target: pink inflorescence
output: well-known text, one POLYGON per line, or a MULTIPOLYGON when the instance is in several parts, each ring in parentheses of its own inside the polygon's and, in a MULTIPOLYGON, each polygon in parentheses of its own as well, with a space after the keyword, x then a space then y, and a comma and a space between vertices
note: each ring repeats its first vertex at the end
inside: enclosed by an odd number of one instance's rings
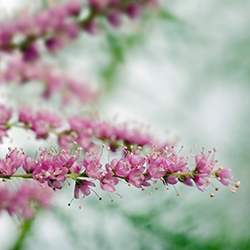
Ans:
POLYGON ((0 211, 7 211, 11 215, 15 215, 19 217, 27 219, 33 217, 35 212, 35 208, 41 207, 46 208, 50 205, 50 202, 52 194, 51 189, 45 186, 40 185, 29 181, 28 183, 24 183, 16 190, 11 189, 4 184, 0 184, 0 211))
POLYGON ((134 145, 141 146, 150 146, 156 144, 156 140, 150 135, 136 128, 129 128, 126 124, 114 125, 108 122, 98 120, 98 119, 78 117, 75 116, 68 119, 69 129, 60 133, 59 138, 59 143, 62 148, 70 148, 73 141, 85 149, 89 149, 93 144, 95 138, 101 140, 105 143, 108 144, 111 150, 114 151, 121 145, 129 147, 134 145))
POLYGON ((15 57, 10 60, 7 65, 5 69, 0 72, 0 83, 5 84, 12 82, 23 84, 29 81, 40 81, 44 86, 44 90, 42 95, 44 98, 48 98, 55 94, 60 93, 63 97, 64 103, 76 99, 83 103, 87 103, 96 100, 98 95, 97 91, 89 86, 84 82, 79 81, 68 75, 59 71, 55 68, 48 65, 44 65, 38 62, 29 63, 24 61, 19 57, 15 57))
POLYGON ((24 128, 28 128, 35 132, 37 139, 41 138, 45 139, 48 137, 51 130, 58 128, 61 126, 61 120, 58 116, 51 112, 47 111, 41 111, 34 113, 29 109, 29 108, 25 107, 21 109, 20 108, 18 119, 24 127, 24 128))
POLYGON ((73 154, 63 150, 58 152, 53 153, 46 150, 41 151, 38 159, 33 159, 16 149, 9 151, 5 158, 1 160, 0 174, 0 178, 5 178, 24 177, 31 178, 43 184, 45 183, 50 187, 55 190, 63 188, 66 180, 73 180, 75 183, 74 197, 77 198, 89 195, 98 182, 102 190, 110 192, 115 192, 116 186, 121 180, 137 188, 143 189, 152 185, 159 180, 166 186, 182 183, 188 186, 197 186, 200 191, 206 190, 211 183, 213 178, 227 186, 233 183, 233 178, 228 168, 217 167, 214 158, 214 152, 202 152, 194 157, 194 167, 189 167, 187 158, 179 155, 173 147, 167 147, 153 150, 148 153, 144 153, 143 151, 138 149, 133 152, 122 150, 121 155, 103 163, 101 158, 102 150, 97 147, 85 152, 83 157, 79 150, 73 154))
POLYGON ((214 157, 216 151, 211 151, 207 152, 203 151, 191 158, 182 156, 173 145, 165 143, 160 143, 156 140, 147 134, 142 133, 136 129, 130 129, 125 126, 115 126, 109 123, 100 121, 96 119, 73 117, 68 120, 67 124, 63 124, 63 121, 53 113, 45 111, 34 112, 26 108, 19 110, 18 121, 12 125, 9 121, 11 118, 11 113, 9 109, 3 106, 1 107, 5 112, 0 112, 0 120, 4 128, 4 132, 17 124, 19 127, 32 130, 36 134, 36 138, 45 139, 52 133, 58 138, 59 149, 55 151, 42 150, 36 159, 31 158, 18 149, 10 149, 5 158, 0 160, 0 178, 7 179, 11 179, 15 177, 30 178, 48 186, 55 190, 63 188, 67 180, 73 180, 75 184, 74 197, 88 196, 98 182, 101 189, 110 192, 114 192, 118 183, 122 181, 137 188, 143 189, 159 181, 166 186, 182 183, 187 186, 195 186, 202 191, 207 190, 212 183, 212 179, 216 179, 225 186, 232 186, 232 191, 236 191, 239 186, 239 182, 233 183, 233 178, 230 169, 222 167, 217 167, 217 162, 214 157), (104 162, 102 158, 105 149, 112 159, 104 162), (190 168, 190 161, 194 162, 190 168))
POLYGON ((77 38, 81 30, 93 33, 97 28, 96 19, 100 16, 105 17, 112 26, 119 26, 121 23, 122 16, 126 15, 131 18, 134 18, 138 16, 142 7, 147 5, 151 5, 155 4, 156 0, 139 0, 135 3, 134 1, 112 0, 89 0, 87 6, 82 6, 79 0, 72 0, 67 3, 57 6, 51 8, 43 11, 34 16, 25 16, 14 21, 0 25, 0 51, 9 52, 17 49, 22 52, 23 58, 26 61, 33 61, 39 58, 40 52, 38 41, 43 41, 43 46, 52 53, 63 47, 69 42, 77 38), (81 12, 83 8, 88 9, 89 14, 83 20, 81 17, 81 12))
POLYGON ((112 151, 116 151, 121 146, 125 146, 130 149, 135 145, 138 146, 150 146, 156 145, 160 147, 167 144, 158 142, 157 140, 147 133, 142 131, 137 128, 130 127, 125 124, 114 125, 108 122, 102 121, 96 118, 74 116, 65 121, 62 120, 59 116, 52 112, 44 110, 35 112, 31 109, 27 107, 20 108, 18 115, 18 121, 10 123, 11 115, 10 109, 2 105, 2 108, 5 112, 0 113, 0 123, 2 125, 5 136, 7 132, 13 126, 17 126, 26 129, 32 130, 38 139, 46 139, 51 134, 58 136, 58 142, 61 147, 65 149, 69 149, 76 143, 84 149, 90 149, 95 144, 95 140, 97 139, 108 145, 112 151), (9 114, 6 119, 6 111, 9 114))

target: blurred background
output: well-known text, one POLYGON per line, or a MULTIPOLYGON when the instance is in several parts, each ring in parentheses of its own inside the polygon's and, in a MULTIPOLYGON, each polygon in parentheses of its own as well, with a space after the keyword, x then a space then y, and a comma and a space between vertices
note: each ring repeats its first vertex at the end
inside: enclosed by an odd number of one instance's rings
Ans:
MULTIPOLYGON (((80 38, 54 57, 46 55, 44 60, 70 72, 78 78, 92 83, 102 89, 103 97, 98 103, 90 107, 65 108, 67 113, 84 112, 88 109, 97 110, 103 118, 110 120, 116 119, 147 125, 152 132, 169 140, 178 140, 184 147, 183 151, 188 154, 200 151, 203 146, 209 149, 216 147, 218 161, 233 169, 234 177, 241 180, 241 188, 235 195, 226 189, 222 189, 212 198, 206 193, 193 189, 178 187, 179 197, 174 190, 167 191, 162 187, 143 191, 121 186, 117 190, 121 196, 104 194, 102 202, 93 196, 73 203, 68 207, 73 187, 59 193, 53 201, 53 210, 41 211, 33 221, 20 227, 20 222, 3 213, 0 216, 0 250, 9 250, 20 237, 20 231, 27 231, 21 249, 27 250, 54 249, 80 250, 84 249, 135 250, 176 250, 181 249, 192 250, 201 249, 250 250, 250 198, 249 194, 250 160, 250 35, 249 31, 250 15, 250 1, 246 0, 201 1, 197 0, 170 0, 161 2, 160 10, 148 10, 143 17, 134 22, 126 20, 120 29, 110 28, 104 21, 101 34, 93 36, 82 33, 80 38)), ((24 87, 13 86, 6 88, 0 87, 0 101, 18 105, 22 104, 58 108, 57 99, 45 104, 34 95, 41 90, 35 83, 24 87)), ((0 0, 0 19, 14 18, 21 12, 45 8, 54 1, 0 0)), ((27 134, 14 131, 16 140, 4 145, 19 145, 32 151, 34 147, 32 138, 26 138, 27 134)))

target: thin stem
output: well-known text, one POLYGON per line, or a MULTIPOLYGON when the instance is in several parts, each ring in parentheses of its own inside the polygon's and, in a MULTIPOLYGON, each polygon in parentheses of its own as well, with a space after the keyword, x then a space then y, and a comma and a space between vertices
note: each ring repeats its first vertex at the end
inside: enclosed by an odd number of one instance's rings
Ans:
POLYGON ((22 178, 27 179, 32 178, 32 174, 15 174, 11 176, 6 176, 2 174, 0 174, 0 178, 3 179, 19 178, 22 178))
MULTIPOLYGON (((195 175, 196 174, 192 171, 188 172, 182 172, 172 173, 166 174, 166 177, 173 176, 174 176, 180 179, 187 178, 193 178, 195 175)), ((6 176, 2 174, 0 174, 0 179, 10 179, 15 178, 32 179, 33 177, 33 175, 31 174, 15 174, 11 176, 6 176)), ((72 173, 66 175, 67 178, 75 181, 84 179, 85 178, 90 178, 89 176, 84 173, 80 174, 72 173)), ((116 175, 113 176, 116 177, 120 179, 126 180, 126 179, 116 175)), ((215 176, 215 172, 214 171, 211 175, 211 176, 215 176)))
POLYGON ((35 217, 30 218, 32 219, 28 219, 24 221, 23 222, 21 226, 20 232, 17 239, 14 244, 12 248, 9 250, 20 250, 25 249, 24 243, 25 245, 25 239, 26 241, 27 237, 31 231, 34 223, 35 217))
MULTIPOLYGON (((17 178, 28 179, 32 179, 33 177, 33 175, 31 174, 15 174, 11 176, 7 176, 2 174, 0 174, 0 179, 8 179, 17 178)), ((85 175, 80 174, 82 175, 80 175, 72 173, 70 174, 67 174, 66 177, 73 180, 78 180, 79 178, 79 180, 85 177, 89 177, 85 175)))

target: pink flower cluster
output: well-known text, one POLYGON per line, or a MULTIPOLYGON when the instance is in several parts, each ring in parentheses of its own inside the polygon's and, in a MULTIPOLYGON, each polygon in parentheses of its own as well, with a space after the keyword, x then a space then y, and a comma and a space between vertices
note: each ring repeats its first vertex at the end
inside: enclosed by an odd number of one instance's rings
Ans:
MULTIPOLYGON (((124 13, 129 17, 133 19, 138 17, 140 15, 141 9, 143 5, 148 5, 155 6, 157 2, 156 0, 139 0, 135 2, 136 1, 127 1, 127 2, 120 0, 89 0, 90 5, 93 10, 98 13, 98 12, 104 14, 110 24, 115 27, 119 27, 121 25, 122 21, 122 16, 124 13)), ((94 25, 92 20, 92 24, 91 27, 95 26, 94 25)))
POLYGON ((37 41, 42 39, 48 51, 54 52, 63 47, 70 41, 77 38, 81 29, 93 33, 96 28, 96 18, 99 16, 105 16, 110 23, 114 26, 118 26, 121 22, 121 16, 124 14, 132 18, 137 17, 142 6, 154 3, 156 1, 150 0, 139 0, 135 3, 134 1, 112 0, 89 0, 88 6, 89 14, 85 19, 81 20, 80 15, 82 8, 79 0, 72 0, 67 3, 51 8, 40 13, 35 16, 25 16, 15 21, 5 23, 0 25, 0 51, 10 52, 16 49, 22 51, 24 61, 33 61, 37 59, 40 53, 37 41))
POLYGON ((114 125, 107 122, 94 119, 78 117, 71 117, 68 122, 69 124, 69 129, 65 131, 60 133, 59 139, 59 143, 62 148, 70 148, 73 142, 75 142, 82 147, 86 149, 90 148, 93 144, 95 138, 96 138, 108 144, 111 150, 114 151, 121 145, 129 147, 134 145, 141 146, 151 145, 156 144, 156 140, 149 135, 136 128, 129 128, 126 124, 114 125))
POLYGON ((20 57, 16 57, 11 59, 6 67, 0 74, 0 83, 5 84, 11 82, 20 83, 20 84, 35 80, 40 82, 44 85, 43 98, 49 98, 53 94, 60 93, 63 97, 63 102, 66 103, 70 100, 78 99, 82 103, 86 103, 94 101, 98 96, 97 92, 89 87, 85 82, 81 82, 75 79, 68 75, 57 70, 49 65, 44 65, 40 63, 36 62, 30 63, 24 62, 20 57))
POLYGON ((116 151, 121 146, 125 146, 129 149, 135 145, 143 147, 144 146, 162 145, 157 140, 147 133, 142 131, 137 128, 129 128, 126 124, 114 125, 107 122, 92 118, 86 117, 72 117, 68 119, 68 121, 63 122, 62 119, 52 112, 44 111, 33 112, 30 108, 25 107, 20 109, 18 115, 18 121, 13 123, 8 123, 12 116, 10 109, 2 105, 1 108, 4 112, 0 112, 0 124, 2 124, 2 131, 3 136, 6 135, 6 131, 13 126, 17 125, 26 129, 30 129, 35 133, 37 138, 46 139, 51 134, 58 136, 58 142, 61 147, 65 149, 69 149, 76 143, 84 149, 88 149, 95 145, 95 140, 97 139, 108 145, 112 151, 116 151))
POLYGON ((232 183, 232 176, 229 169, 216 167, 216 161, 212 160, 211 151, 207 154, 203 152, 195 156, 195 163, 193 168, 188 167, 188 161, 183 157, 178 155, 176 151, 173 147, 167 147, 153 150, 149 153, 143 153, 140 149, 133 152, 123 150, 121 157, 112 159, 111 161, 104 163, 101 162, 101 150, 96 147, 84 153, 83 158, 79 152, 74 154, 64 151, 53 153, 43 150, 37 159, 33 159, 16 149, 10 150, 5 159, 1 160, 0 178, 12 178, 16 177, 31 178, 41 183, 45 183, 54 190, 61 189, 67 179, 75 182, 74 198, 78 198, 82 195, 85 196, 89 195, 94 187, 96 182, 99 182, 101 189, 110 192, 114 192, 117 184, 122 180, 137 188, 144 188, 153 185, 156 181, 160 181, 165 185, 174 185, 178 183, 182 183, 188 186, 192 186, 196 185, 201 191, 206 190, 214 177, 224 185, 228 185, 232 183), (27 174, 16 174, 18 168, 20 168, 27 174))
POLYGON ((17 48, 22 50, 24 54, 23 55, 24 60, 31 61, 36 59, 40 56, 37 48, 36 40, 39 38, 45 38, 45 44, 49 50, 53 50, 60 47, 64 42, 64 40, 75 38, 78 34, 78 27, 74 20, 74 18, 80 13, 81 7, 79 1, 70 1, 69 3, 46 10, 40 13, 35 16, 26 16, 22 17, 16 21, 11 22, 2 24, 0 30, 0 49, 1 49, 7 52, 17 48), (19 37, 19 43, 16 44, 14 41, 16 37, 19 37))
POLYGON ((61 126, 61 119, 56 115, 55 114, 48 111, 41 111, 34 113, 28 108, 22 108, 21 110, 20 108, 18 120, 23 124, 25 128, 28 128, 35 132, 37 139, 41 138, 45 139, 48 137, 51 130, 58 128, 61 126))
MULTIPOLYGON (((210 183, 212 177, 217 178, 223 185, 229 185, 232 181, 232 176, 230 170, 226 168, 216 168, 216 162, 214 158, 214 152, 200 153, 194 157, 195 165, 193 169, 189 169, 187 158, 178 155, 173 146, 165 144, 154 144, 154 140, 149 135, 140 133, 138 130, 130 130, 126 127, 118 126, 114 126, 108 123, 88 118, 84 118, 74 117, 69 119, 69 128, 56 133, 56 130, 61 128, 62 122, 60 118, 49 112, 38 112, 34 113, 28 109, 22 109, 19 113, 18 121, 22 127, 33 130, 38 138, 46 139, 52 131, 58 136, 59 147, 65 149, 57 154, 52 154, 47 151, 43 151, 37 160, 33 160, 17 150, 11 150, 6 156, 6 158, 0 161, 0 176, 10 177, 14 175, 20 166, 27 174, 32 174, 32 178, 42 183, 46 183, 54 189, 62 188, 64 183, 67 178, 72 178, 76 181, 75 190, 75 197, 79 197, 80 192, 85 196, 90 193, 90 188, 95 186, 94 180, 98 180, 102 189, 113 192, 120 179, 124 180, 128 183, 138 188, 142 188, 151 185, 150 182, 160 180, 169 185, 173 185, 181 182, 189 186, 195 185, 201 190, 205 190, 210 183), (111 152, 119 151, 123 156, 119 159, 115 159, 103 165, 101 162, 101 152, 97 150, 98 146, 96 139, 100 140, 106 144, 111 152), (81 146, 78 150, 71 154, 69 144, 75 142, 81 146), (83 159, 80 158, 79 150, 84 150, 85 155, 83 159), (136 144, 136 148, 131 146, 136 144), (147 149, 143 146, 148 146, 147 149)), ((0 112, 0 120, 6 121, 10 119, 10 116, 2 117, 0 112)))
POLYGON ((16 150, 10 150, 9 148, 9 151, 4 159, 0 159, 0 171, 1 175, 8 177, 13 175, 17 170, 19 168, 25 163, 25 158, 26 158, 23 152, 21 152, 15 149, 16 150))
POLYGON ((7 187, 6 188, 6 184, 0 184, 0 211, 7 211, 11 215, 16 215, 22 218, 26 218, 26 219, 30 218, 34 215, 35 211, 35 207, 42 207, 47 208, 50 204, 52 193, 50 189, 34 183, 23 183, 17 190, 13 190, 7 187))

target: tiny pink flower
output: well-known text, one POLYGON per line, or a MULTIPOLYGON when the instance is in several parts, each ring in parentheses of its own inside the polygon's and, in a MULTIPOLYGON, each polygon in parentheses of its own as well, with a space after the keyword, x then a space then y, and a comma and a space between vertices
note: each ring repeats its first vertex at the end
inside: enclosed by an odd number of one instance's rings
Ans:
POLYGON ((175 176, 171 176, 171 175, 167 177, 166 180, 167 183, 173 185, 177 183, 178 181, 177 177, 175 176))
POLYGON ((83 197, 90 195, 91 191, 91 187, 95 187, 95 184, 93 182, 86 180, 80 180, 82 181, 77 181, 75 185, 74 192, 74 196, 77 200, 80 196, 80 193, 82 193, 83 197))
POLYGON ((12 176, 17 170, 19 168, 23 166, 25 157, 24 154, 16 149, 12 150, 9 150, 9 151, 5 158, 0 160, 0 173, 5 176, 12 176))
POLYGON ((228 168, 221 168, 216 172, 216 176, 219 181, 224 185, 226 186, 230 184, 231 182, 233 177, 232 176, 231 170, 228 168))
POLYGON ((196 175, 193 180, 194 180, 195 183, 197 187, 200 191, 204 191, 207 186, 208 186, 210 182, 208 178, 207 177, 206 175, 205 177, 201 175, 196 175))
POLYGON ((95 151, 91 152, 87 152, 83 161, 83 165, 85 169, 86 174, 91 177, 95 179, 99 179, 100 178, 102 173, 101 168, 102 166, 100 162, 100 155, 95 151))
POLYGON ((34 170, 36 166, 36 162, 31 158, 32 157, 26 156, 24 160, 23 166, 23 170, 24 169, 26 173, 32 173, 34 170))
POLYGON ((145 178, 144 174, 143 176, 144 170, 143 168, 137 168, 139 169, 135 169, 131 170, 131 171, 128 176, 128 182, 138 188, 142 187, 144 183, 145 179, 145 178))
POLYGON ((196 167, 196 171, 199 173, 203 174, 207 174, 209 175, 213 169, 215 164, 213 160, 210 159, 210 154, 206 155, 203 153, 202 153, 195 156, 196 167))
POLYGON ((148 159, 148 168, 147 170, 150 176, 155 179, 158 179, 162 177, 166 174, 167 170, 167 166, 166 159, 164 157, 155 155, 153 153, 148 159))
POLYGON ((144 156, 134 153, 129 153, 126 157, 126 158, 130 163, 133 168, 141 166, 143 166, 145 162, 146 161, 144 156))
POLYGON ((193 186, 193 180, 190 178, 188 177, 184 179, 183 182, 185 185, 189 186, 193 186))
POLYGON ((127 177, 129 174, 131 170, 131 166, 129 162, 128 163, 127 159, 122 159, 118 161, 114 165, 115 161, 112 161, 111 165, 112 163, 114 166, 114 171, 117 176, 122 177, 127 177))
POLYGON ((114 177, 112 172, 111 171, 107 171, 107 173, 106 173, 99 179, 100 181, 100 185, 103 190, 110 192, 114 192, 115 190, 115 185, 117 185, 119 181, 117 177, 114 177))
POLYGON ((187 170, 187 161, 182 157, 180 157, 175 154, 171 154, 171 156, 167 158, 167 170, 170 172, 179 172, 177 171, 183 172, 187 170))

